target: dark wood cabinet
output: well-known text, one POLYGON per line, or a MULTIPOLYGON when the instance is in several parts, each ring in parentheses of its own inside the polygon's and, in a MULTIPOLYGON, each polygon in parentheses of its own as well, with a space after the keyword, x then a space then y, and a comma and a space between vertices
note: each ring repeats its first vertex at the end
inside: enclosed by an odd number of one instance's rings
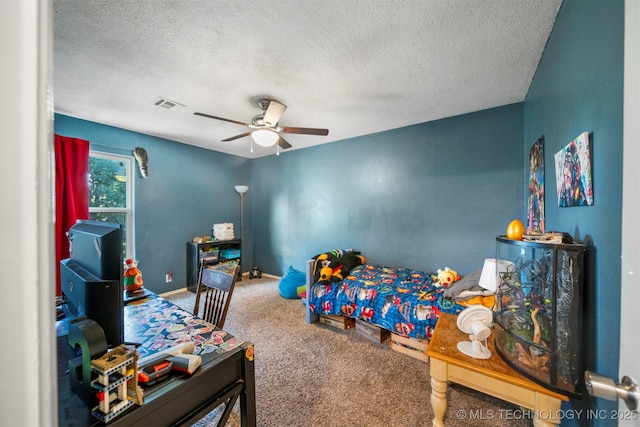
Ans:
MULTIPOLYGON (((241 266, 242 246, 241 239, 235 239, 224 241, 213 241, 201 243, 187 242, 186 247, 187 253, 186 262, 187 280, 186 284, 189 291, 196 292, 199 274, 199 270, 202 259, 209 258, 212 263, 223 262, 232 259, 237 260, 241 266), (240 255, 235 255, 238 251, 240 255)), ((242 269, 240 268, 238 272, 241 278, 242 269)))

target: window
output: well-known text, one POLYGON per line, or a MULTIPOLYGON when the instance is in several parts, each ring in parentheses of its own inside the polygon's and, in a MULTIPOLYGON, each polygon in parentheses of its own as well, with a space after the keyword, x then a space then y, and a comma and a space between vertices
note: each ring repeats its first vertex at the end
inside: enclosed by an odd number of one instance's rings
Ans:
POLYGON ((89 212, 91 220, 119 223, 123 225, 124 231, 123 237, 124 241, 123 258, 135 258, 134 221, 133 208, 134 204, 133 177, 133 161, 132 157, 100 152, 91 151, 89 161, 89 212))

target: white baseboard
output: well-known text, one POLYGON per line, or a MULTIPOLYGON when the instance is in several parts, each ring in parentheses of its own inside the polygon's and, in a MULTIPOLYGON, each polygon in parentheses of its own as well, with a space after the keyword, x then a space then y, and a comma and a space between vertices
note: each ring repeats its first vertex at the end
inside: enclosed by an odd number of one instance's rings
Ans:
MULTIPOLYGON (((163 297, 179 293, 184 292, 188 290, 187 287, 182 287, 184 288, 181 288, 170 291, 164 292, 166 293, 159 294, 159 296, 163 297)), ((273 275, 266 273, 262 273, 262 277, 276 279, 278 280, 282 278, 279 276, 273 275)), ((249 273, 250 272, 245 272, 242 274, 243 280, 247 279, 248 281, 249 273)))
MULTIPOLYGON (((273 275, 266 273, 262 273, 262 277, 265 277, 275 279, 281 279, 281 277, 279 276, 273 275)), ((248 273, 247 274, 248 276, 248 273)))
POLYGON ((159 294, 159 296, 163 297, 186 291, 187 291, 187 287, 183 287, 175 290, 164 292, 166 293, 159 294))

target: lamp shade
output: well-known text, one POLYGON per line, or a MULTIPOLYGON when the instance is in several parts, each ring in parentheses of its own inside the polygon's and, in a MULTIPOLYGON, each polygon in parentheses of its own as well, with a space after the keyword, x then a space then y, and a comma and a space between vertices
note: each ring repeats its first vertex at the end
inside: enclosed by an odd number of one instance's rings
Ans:
POLYGON ((485 259, 483 269, 479 281, 479 285, 484 288, 490 291, 495 292, 497 289, 498 276, 499 274, 507 271, 507 269, 511 263, 505 260, 497 260, 492 258, 490 259, 485 259))
POLYGON ((247 192, 249 188, 248 186, 244 185, 237 185, 236 184, 235 189, 239 194, 243 194, 247 192))
POLYGON ((276 132, 266 129, 259 129, 252 132, 252 138, 256 144, 267 147, 274 145, 279 140, 279 136, 276 132))

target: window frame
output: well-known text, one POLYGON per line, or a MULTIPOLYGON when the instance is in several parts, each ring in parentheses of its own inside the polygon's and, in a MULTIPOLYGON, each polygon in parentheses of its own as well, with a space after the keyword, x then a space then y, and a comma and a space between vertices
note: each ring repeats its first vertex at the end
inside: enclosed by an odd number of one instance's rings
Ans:
MULTIPOLYGON (((126 216, 125 233, 126 249, 126 258, 136 259, 135 240, 135 177, 134 160, 133 156, 122 155, 96 150, 90 150, 89 157, 95 157, 108 160, 118 161, 124 163, 127 178, 126 185, 126 192, 125 199, 126 207, 122 208, 110 207, 93 207, 89 206, 89 214, 97 212, 106 213, 124 213, 126 216)), ((89 183, 89 178, 87 175, 87 186, 89 183)))

